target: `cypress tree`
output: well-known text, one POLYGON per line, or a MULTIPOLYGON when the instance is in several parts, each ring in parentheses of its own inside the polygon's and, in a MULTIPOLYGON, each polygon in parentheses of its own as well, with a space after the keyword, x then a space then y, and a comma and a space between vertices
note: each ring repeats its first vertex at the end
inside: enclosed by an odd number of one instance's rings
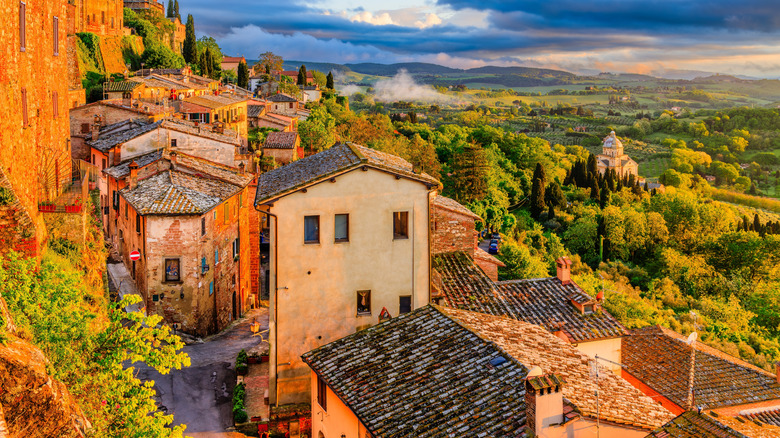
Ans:
POLYGON ((761 231, 761 224, 760 219, 757 213, 754 215, 753 226, 753 230, 760 233, 761 231))
POLYGON ((334 78, 332 72, 329 72, 326 78, 326 88, 329 89, 335 89, 334 82, 334 78))
POLYGON ((298 72, 297 85, 301 85, 303 86, 307 85, 307 72, 306 67, 305 65, 301 65, 298 72))
POLYGON ((179 10, 179 5, 178 0, 174 0, 174 8, 173 6, 174 17, 179 19, 180 22, 181 20, 181 16, 179 10))
POLYGON ((644 186, 644 191, 647 192, 650 190, 647 188, 649 188, 648 183, 646 180, 644 186))
POLYGON ((553 205, 550 205, 548 210, 548 214, 547 219, 550 220, 554 219, 555 217, 555 211, 553 205))
POLYGON ((172 18, 174 17, 173 4, 173 0, 168 0, 167 6, 167 10, 166 17, 168 18, 172 18))
POLYGON ((245 61, 242 60, 238 65, 237 74, 237 85, 242 88, 248 88, 248 82, 249 76, 248 67, 245 61))
POLYGON ((594 174, 594 176, 599 174, 598 170, 596 156, 591 153, 588 158, 587 164, 587 168, 588 172, 594 174))
POLYGON ((598 200, 600 199, 600 192, 596 178, 591 179, 591 184, 590 186, 591 190, 590 195, 591 199, 598 200))
POLYGON ((530 210, 532 217, 538 219, 540 214, 546 209, 545 198, 545 194, 546 174, 544 168, 541 163, 537 163, 534 173, 532 185, 530 210))
POLYGON ((603 209, 610 204, 611 198, 611 194, 607 187, 607 183, 603 181, 602 186, 600 192, 600 205, 601 209, 603 209))
POLYGON ((187 20, 185 29, 185 38, 183 43, 182 54, 185 60, 189 65, 198 62, 196 39, 194 21, 193 15, 189 14, 187 20))
POLYGON ((545 191, 545 200, 548 205, 563 208, 567 207, 567 200, 560 187, 556 181, 551 181, 548 185, 545 191))

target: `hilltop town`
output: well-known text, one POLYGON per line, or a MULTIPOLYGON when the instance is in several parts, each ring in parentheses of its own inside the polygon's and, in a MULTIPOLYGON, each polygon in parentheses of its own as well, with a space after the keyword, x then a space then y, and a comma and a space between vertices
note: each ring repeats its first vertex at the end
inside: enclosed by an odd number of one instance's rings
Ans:
MULTIPOLYGON (((1 29, 8 45, 2 57, 0 99, 7 107, 0 127, 0 437, 250 436, 303 438, 426 437, 780 437, 780 218, 778 161, 774 154, 780 115, 776 108, 671 108, 654 114, 624 89, 586 90, 606 101, 583 105, 514 102, 507 107, 459 101, 469 87, 433 79, 438 100, 382 100, 380 84, 373 82, 348 95, 330 72, 289 65, 269 47, 259 48, 257 60, 224 55, 213 37, 195 38, 195 20, 175 0, 30 0, 4 2, 1 29)), ((518 91, 481 90, 487 98, 518 91)))

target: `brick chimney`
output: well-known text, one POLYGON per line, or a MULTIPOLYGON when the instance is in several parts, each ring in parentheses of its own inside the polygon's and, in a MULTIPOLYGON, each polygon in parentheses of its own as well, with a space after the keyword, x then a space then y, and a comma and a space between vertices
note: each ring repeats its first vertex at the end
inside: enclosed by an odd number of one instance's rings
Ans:
POLYGON ((560 376, 553 374, 544 374, 539 366, 535 366, 530 369, 525 381, 526 425, 534 436, 542 437, 551 436, 545 429, 555 425, 561 425, 564 421, 562 387, 565 382, 560 376))
POLYGON ((178 162, 177 155, 178 155, 176 151, 171 151, 169 161, 170 159, 171 168, 172 170, 176 170, 177 166, 177 160, 178 162))
MULTIPOLYGON (((113 159, 109 161, 111 161, 113 166, 115 166, 121 163, 121 148, 122 144, 115 146, 113 149, 113 159)), ((109 152, 110 156, 111 152, 109 152)))
POLYGON ((241 175, 242 173, 242 176, 245 172, 245 164, 242 160, 242 162, 240 162, 238 166, 241 175))
POLYGON ((568 257, 561 257, 556 260, 557 272, 557 276, 563 285, 568 285, 571 281, 570 274, 572 262, 568 257))
POLYGON ((129 168, 130 172, 128 184, 130 190, 134 189, 137 185, 138 181, 138 167, 137 163, 134 161, 130 163, 129 168))
POLYGON ((101 117, 96 115, 93 123, 91 126, 91 139, 92 141, 96 141, 98 139, 101 126, 101 117))

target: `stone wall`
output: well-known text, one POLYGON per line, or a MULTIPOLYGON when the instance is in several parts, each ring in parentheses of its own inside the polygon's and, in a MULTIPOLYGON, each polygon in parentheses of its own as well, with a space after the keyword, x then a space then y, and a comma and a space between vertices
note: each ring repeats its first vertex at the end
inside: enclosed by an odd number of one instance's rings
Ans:
POLYGON ((19 205, 30 216, 37 241, 45 240, 45 227, 37 210, 38 201, 55 198, 70 180, 70 151, 68 141, 68 113, 67 18, 68 0, 32 0, 26 2, 25 27, 26 46, 21 51, 20 24, 20 1, 0 1, 0 26, 4 43, 0 52, 0 102, 4 103, 4 112, 0 118, 0 165, 19 201, 19 205), (60 19, 55 48, 54 17, 60 19))
POLYGON ((102 36, 117 36, 122 35, 123 21, 123 11, 124 7, 123 0, 74 0, 75 4, 75 24, 76 32, 90 32, 102 36))
POLYGON ((446 209, 438 207, 433 207, 433 215, 432 220, 434 231, 432 242, 431 254, 435 254, 459 251, 472 255, 477 244, 477 232, 475 229, 475 218, 446 209))

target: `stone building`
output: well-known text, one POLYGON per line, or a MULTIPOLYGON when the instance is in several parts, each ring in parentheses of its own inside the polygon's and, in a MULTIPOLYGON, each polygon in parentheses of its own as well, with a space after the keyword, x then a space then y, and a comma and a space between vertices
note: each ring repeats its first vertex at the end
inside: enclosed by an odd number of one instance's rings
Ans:
POLYGON ((161 3, 156 0, 123 0, 124 7, 136 11, 151 10, 156 11, 160 14, 165 15, 165 6, 161 3))
POLYGON ((265 98, 270 104, 268 110, 269 112, 293 117, 297 115, 299 106, 298 101, 295 97, 285 93, 278 93, 265 98))
POLYGON ((71 4, 74 6, 76 32, 90 32, 102 36, 119 36, 123 34, 123 18, 124 2, 121 0, 73 0, 71 4))
POLYGON ((300 138, 297 132, 270 132, 267 136, 262 148, 264 156, 275 158, 276 163, 284 165, 303 157, 303 150, 300 145, 300 138))
POLYGON ((596 156, 598 169, 602 175, 608 170, 614 170, 619 177, 622 177, 631 175, 638 176, 638 164, 626 154, 624 152, 624 148, 622 143, 616 136, 613 130, 604 140, 603 145, 603 153, 596 156))
POLYGON ((170 34, 170 43, 171 49, 175 51, 176 53, 181 54, 183 50, 183 43, 186 37, 186 27, 177 16, 173 18, 169 18, 172 23, 174 27, 174 31, 170 34))
POLYGON ((221 68, 224 72, 229 70, 237 73, 238 67, 241 62, 247 63, 245 57, 241 56, 233 57, 227 56, 223 56, 222 61, 221 68))
POLYGON ((147 314, 159 314, 167 324, 175 324, 184 332, 203 336, 220 331, 254 304, 250 278, 249 213, 251 206, 248 187, 254 176, 243 171, 189 155, 166 151, 158 161, 145 164, 143 173, 135 161, 130 163, 121 189, 116 192, 111 207, 116 225, 117 249, 143 296, 147 314), (129 256, 131 251, 139 251, 140 259, 134 262, 129 256))
POLYGON ((185 98, 180 107, 180 112, 186 115, 187 119, 191 121, 196 121, 200 123, 221 124, 225 129, 229 129, 238 133, 240 137, 246 141, 248 133, 247 122, 247 102, 245 98, 215 95, 204 95, 185 98))
MULTIPOLYGON (((5 110, 0 120, 0 177, 15 195, 14 207, 23 217, 15 215, 11 225, 27 224, 19 228, 19 239, 32 243, 32 252, 36 252, 39 244, 46 240, 46 232, 38 207, 39 202, 55 199, 71 181, 71 164, 68 125, 68 69, 66 40, 68 4, 67 0, 33 0, 21 1, 10 0, 0 2, 0 29, 4 30, 3 51, 0 60, 0 98, 5 110)), ((4 210, 12 207, 4 204, 0 209, 4 210)))
POLYGON ((431 203, 439 186, 439 182, 425 173, 415 172, 411 164, 398 157, 353 144, 341 144, 258 176, 255 205, 270 222, 268 234, 271 238, 269 267, 270 315, 270 400, 277 404, 308 402, 311 382, 310 371, 300 360, 301 353, 377 323, 385 318, 409 312, 429 303, 429 235, 431 203))

